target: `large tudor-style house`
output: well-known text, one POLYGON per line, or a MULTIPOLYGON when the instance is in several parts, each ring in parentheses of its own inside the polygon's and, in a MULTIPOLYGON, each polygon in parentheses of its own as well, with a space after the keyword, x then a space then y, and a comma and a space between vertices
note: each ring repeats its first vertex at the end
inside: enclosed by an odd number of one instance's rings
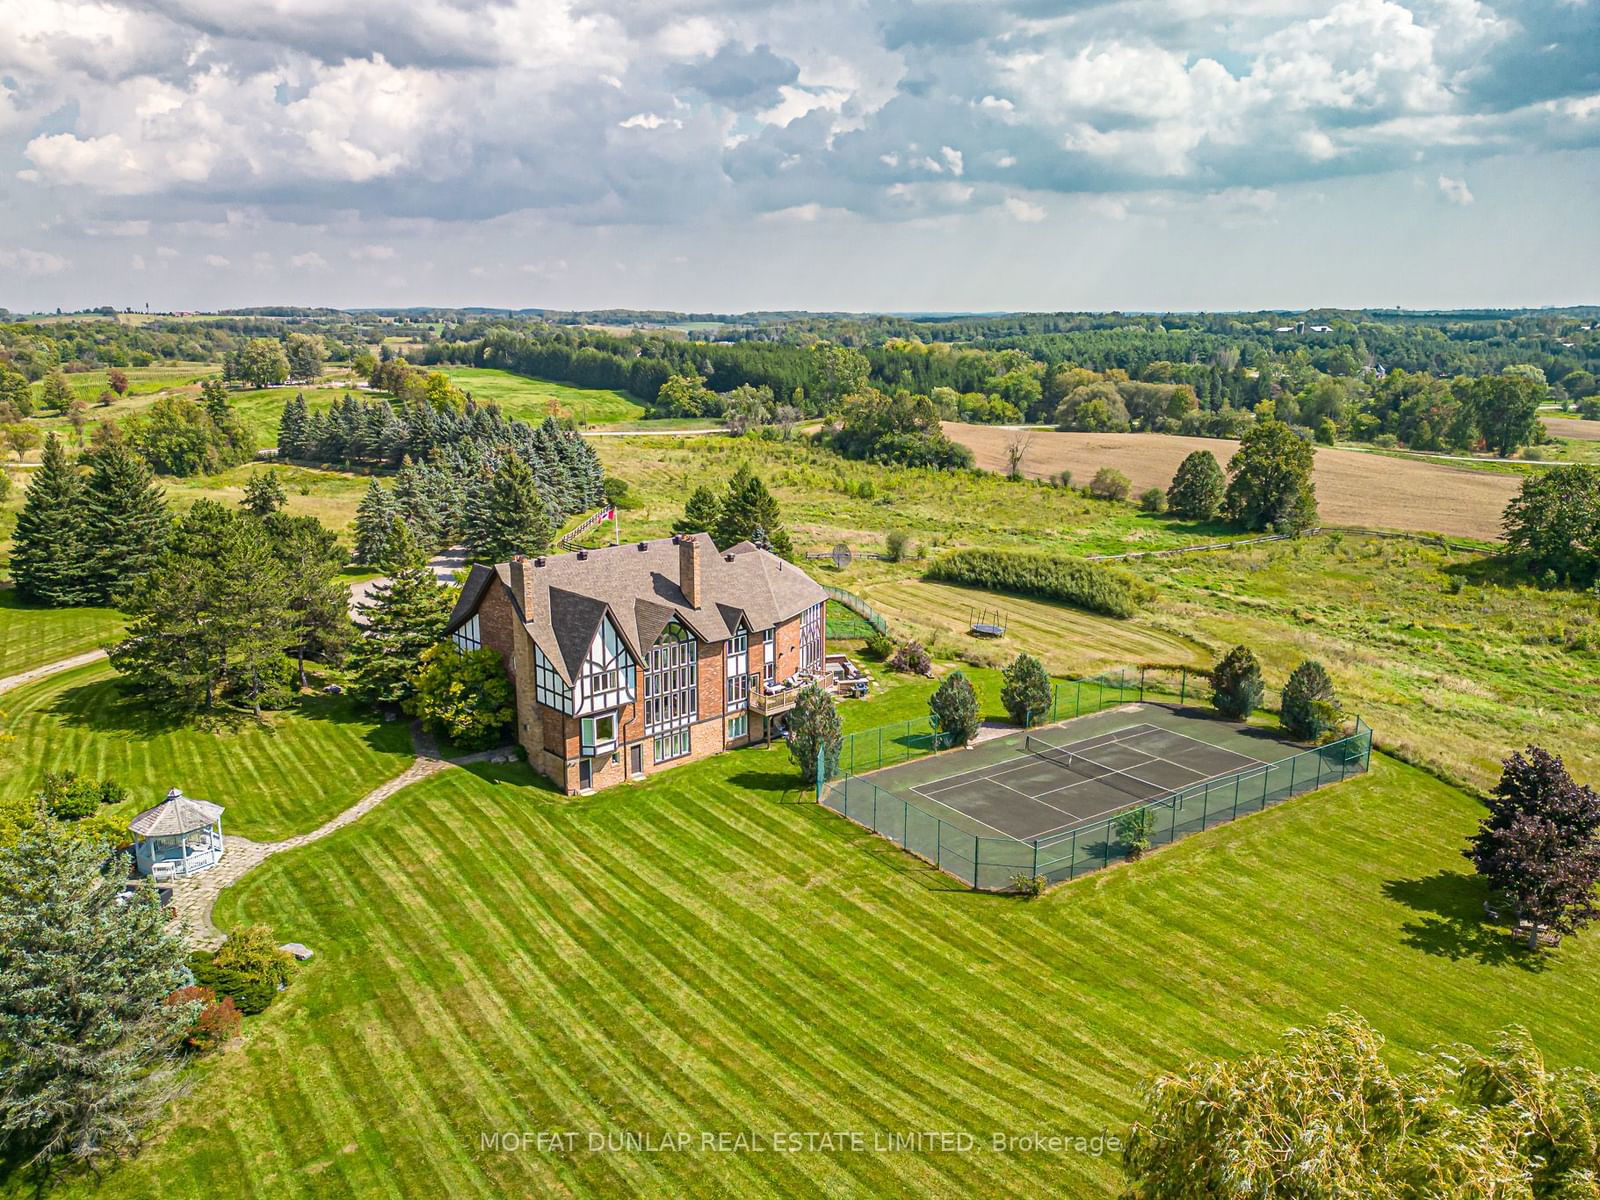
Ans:
POLYGON ((570 795, 599 789, 770 736, 793 705, 803 680, 824 668, 824 591, 801 569, 746 541, 719 552, 709 535, 703 533, 474 567, 449 621, 448 634, 463 651, 490 646, 502 655, 516 693, 516 735, 531 764, 570 795))

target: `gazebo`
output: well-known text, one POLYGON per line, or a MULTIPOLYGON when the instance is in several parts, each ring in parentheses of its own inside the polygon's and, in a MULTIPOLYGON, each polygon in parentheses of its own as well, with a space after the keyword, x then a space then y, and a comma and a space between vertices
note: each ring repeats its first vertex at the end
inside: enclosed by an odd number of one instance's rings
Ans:
POLYGON ((222 806, 184 796, 180 789, 172 788, 162 803, 139 814, 129 825, 136 838, 134 852, 137 871, 159 881, 195 875, 216 866, 224 852, 221 818, 222 806))

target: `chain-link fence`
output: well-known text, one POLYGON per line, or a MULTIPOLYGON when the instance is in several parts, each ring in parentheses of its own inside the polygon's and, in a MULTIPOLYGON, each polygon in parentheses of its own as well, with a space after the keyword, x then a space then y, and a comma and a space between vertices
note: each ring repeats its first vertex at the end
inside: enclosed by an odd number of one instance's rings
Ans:
MULTIPOLYGON (((1025 880, 1064 881, 1126 859, 1135 850, 1130 840, 1139 835, 1152 846, 1164 845, 1369 769, 1373 732, 1358 717, 1354 733, 1343 739, 1172 792, 1078 827, 1026 842, 980 834, 962 822, 958 805, 945 815, 931 810, 932 802, 890 792, 851 772, 844 756, 831 772, 819 752, 817 798, 822 805, 884 837, 979 891, 1011 891, 1025 880)), ((848 740, 870 747, 908 745, 904 760, 913 756, 904 735, 880 740, 869 730, 848 740)), ((873 754, 864 749, 859 760, 886 766, 881 748, 873 754)))

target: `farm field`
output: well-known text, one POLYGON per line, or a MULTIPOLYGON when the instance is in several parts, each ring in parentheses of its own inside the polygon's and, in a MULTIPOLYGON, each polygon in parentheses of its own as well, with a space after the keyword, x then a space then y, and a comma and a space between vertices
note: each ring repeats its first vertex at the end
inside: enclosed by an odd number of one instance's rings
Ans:
POLYGON ((125 623, 122 616, 113 610, 93 607, 57 608, 38 607, 26 604, 10 588, 0 589, 0 679, 15 675, 95 649, 121 633, 125 623))
POLYGON ((1577 417, 1560 417, 1542 416, 1541 421, 1547 433, 1554 437, 1574 440, 1593 441, 1600 440, 1600 421, 1588 420, 1577 417))
MULTIPOLYGON (((1140 514, 1131 506, 1090 501, 1077 492, 1030 481, 1020 484, 985 473, 898 467, 844 460, 803 440, 772 441, 744 438, 664 438, 596 438, 592 443, 607 472, 628 481, 635 507, 620 514, 624 539, 667 535, 693 489, 704 484, 720 490, 740 464, 747 464, 777 497, 798 550, 827 549, 841 541, 860 554, 881 553, 888 532, 905 530, 918 554, 928 555, 959 545, 994 545, 1023 549, 1053 547, 1089 554, 1168 548, 1242 536, 1222 526, 1140 514)), ((904 574, 911 567, 858 560, 849 577, 904 574)), ((838 582, 831 568, 810 562, 822 582, 838 582)))
POLYGON ((0 803, 31 796, 44 771, 69 767, 91 776, 116 780, 131 791, 127 817, 157 802, 172 787, 225 806, 224 831, 267 841, 311 830, 408 766, 412 758, 408 727, 402 721, 384 725, 343 697, 305 696, 293 711, 270 714, 262 725, 245 718, 229 728, 171 727, 152 719, 138 703, 117 691, 115 670, 103 662, 62 673, 7 693, 3 700, 9 741, 0 746, 0 803))
POLYGON ((1194 1057, 1242 1053, 1271 1043, 1282 1027, 1351 1005, 1375 1023, 1401 1061, 1442 1039, 1479 1041, 1510 1021, 1527 1024, 1553 1064, 1597 1065, 1589 998, 1600 984, 1600 941, 1577 938, 1533 972, 1476 921, 1482 896, 1458 853, 1477 811, 1467 796, 1383 757, 1369 777, 1301 798, 1029 902, 972 893, 806 800, 783 749, 739 751, 587 800, 567 801, 529 783, 524 767, 453 769, 411 788, 328 840, 271 861, 224 895, 217 918, 226 926, 263 921, 318 952, 274 1009, 249 1023, 243 1045, 206 1065, 167 1129, 141 1157, 74 1193, 121 1197, 612 1195, 988 1195, 1001 1177, 1008 1193, 1112 1197, 1121 1185, 1115 1154, 988 1149, 991 1133, 1123 1134, 1150 1074, 1194 1057), (986 1147, 971 1153, 586 1153, 588 1132, 860 1130, 869 1138, 912 1129, 971 1131, 986 1147), (521 1130, 579 1130, 575 1151, 485 1149, 482 1136, 521 1130))
MULTIPOLYGON (((1437 533, 1497 541, 1504 507, 1521 486, 1518 477, 1337 449, 1319 448, 1316 454, 1315 481, 1321 517, 1328 523, 1437 533)), ((1034 431, 1023 471, 1032 478, 1046 478, 1068 469, 1077 483, 1086 484, 1100 467, 1115 467, 1130 478, 1135 494, 1150 487, 1167 487, 1183 458, 1195 450, 1210 450, 1224 466, 1238 447, 1235 441, 1156 434, 1096 434, 1034 431)), ((979 467, 992 471, 1006 470, 1005 447, 1015 433, 997 427, 945 422, 946 434, 973 450, 979 467)))
POLYGON ((507 417, 537 424, 553 413, 559 417, 571 417, 581 425, 605 425, 617 422, 633 422, 644 416, 645 407, 623 392, 605 389, 587 389, 557 382, 532 378, 496 369, 441 365, 438 369, 444 371, 455 385, 483 403, 494 403, 507 417))
POLYGON ((1023 651, 1039 657, 1053 674, 1072 676, 1135 663, 1210 666, 1215 658, 1190 639, 1157 627, 1145 615, 1124 621, 1099 616, 1062 604, 988 592, 984 590, 915 579, 879 581, 865 588, 865 597, 899 629, 929 628, 944 642, 965 642, 967 655, 975 659, 989 658, 1001 666, 1023 651), (973 610, 998 608, 1005 626, 1005 636, 994 639, 976 639, 968 631, 973 610))

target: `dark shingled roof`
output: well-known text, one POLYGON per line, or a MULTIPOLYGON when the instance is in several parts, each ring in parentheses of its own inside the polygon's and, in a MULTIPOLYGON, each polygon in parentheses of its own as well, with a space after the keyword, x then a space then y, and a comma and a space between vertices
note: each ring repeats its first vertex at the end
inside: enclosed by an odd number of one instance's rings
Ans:
POLYGON ((453 633, 477 611, 491 584, 505 588, 529 635, 569 683, 574 679, 605 613, 639 660, 674 617, 704 642, 729 640, 742 617, 749 630, 760 631, 795 617, 825 599, 825 592, 805 572, 747 541, 719 553, 708 533, 691 535, 699 557, 700 605, 689 606, 680 581, 680 545, 673 538, 587 550, 582 560, 574 553, 546 557, 541 567, 529 558, 524 568, 532 584, 532 603, 526 613, 513 582, 512 564, 474 565, 446 629, 453 633))

